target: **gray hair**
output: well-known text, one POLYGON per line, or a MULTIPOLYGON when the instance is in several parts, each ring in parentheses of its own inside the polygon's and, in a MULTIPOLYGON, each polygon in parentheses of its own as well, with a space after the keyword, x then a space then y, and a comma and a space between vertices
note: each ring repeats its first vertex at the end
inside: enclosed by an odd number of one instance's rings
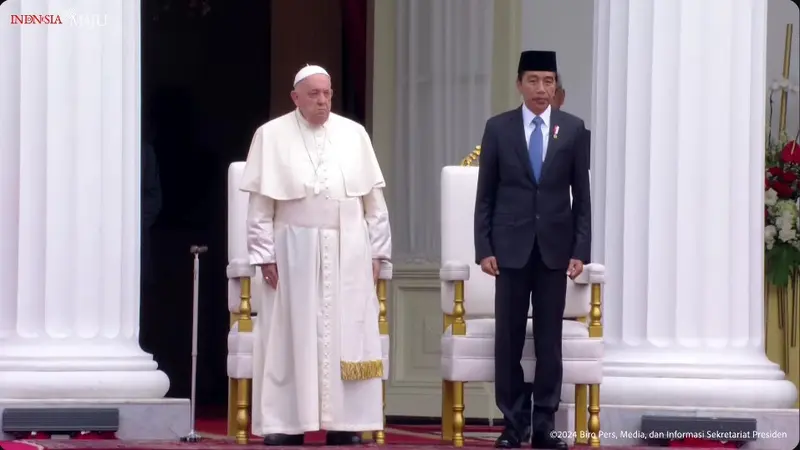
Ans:
POLYGON ((556 83, 557 89, 562 90, 563 90, 562 80, 562 76, 561 73, 557 72, 556 75, 556 83))

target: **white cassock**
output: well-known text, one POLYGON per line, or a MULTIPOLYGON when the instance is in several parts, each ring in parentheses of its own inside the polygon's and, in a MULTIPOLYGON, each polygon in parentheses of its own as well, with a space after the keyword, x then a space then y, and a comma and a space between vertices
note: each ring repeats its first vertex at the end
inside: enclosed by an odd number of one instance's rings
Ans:
POLYGON ((369 431, 383 429, 381 376, 383 371, 378 323, 378 304, 372 276, 372 259, 390 259, 391 235, 386 205, 382 193, 385 183, 368 135, 362 125, 332 113, 324 126, 313 129, 296 110, 260 126, 253 139, 240 189, 251 193, 248 215, 248 245, 251 265, 277 262, 279 282, 276 291, 267 286, 254 326, 253 433, 260 436, 276 433, 295 434, 322 429, 332 431, 369 431))

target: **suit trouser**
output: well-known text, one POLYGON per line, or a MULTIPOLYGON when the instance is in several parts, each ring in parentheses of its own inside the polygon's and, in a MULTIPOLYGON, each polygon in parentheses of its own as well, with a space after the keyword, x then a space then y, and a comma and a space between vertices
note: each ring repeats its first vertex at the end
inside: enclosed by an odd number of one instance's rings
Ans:
POLYGON ((562 323, 565 306, 566 286, 566 268, 554 270, 549 268, 543 263, 537 241, 525 267, 519 269, 499 268, 500 273, 495 280, 495 318, 496 322, 495 349, 495 391, 497 406, 503 414, 506 424, 521 432, 530 425, 534 431, 550 432, 554 427, 554 416, 559 407, 562 383, 562 323), (533 312, 533 338, 536 363, 533 383, 525 383, 521 363, 526 334, 528 310, 531 303, 533 312))

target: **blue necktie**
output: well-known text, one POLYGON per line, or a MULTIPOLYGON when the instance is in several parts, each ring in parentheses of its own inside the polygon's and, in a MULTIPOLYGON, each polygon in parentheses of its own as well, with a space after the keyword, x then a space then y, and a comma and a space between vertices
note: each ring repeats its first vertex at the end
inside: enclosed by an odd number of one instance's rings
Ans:
POLYGON ((540 178, 543 160, 543 138, 541 126, 543 123, 543 119, 536 115, 533 120, 534 128, 529 137, 528 152, 536 182, 538 183, 540 178))

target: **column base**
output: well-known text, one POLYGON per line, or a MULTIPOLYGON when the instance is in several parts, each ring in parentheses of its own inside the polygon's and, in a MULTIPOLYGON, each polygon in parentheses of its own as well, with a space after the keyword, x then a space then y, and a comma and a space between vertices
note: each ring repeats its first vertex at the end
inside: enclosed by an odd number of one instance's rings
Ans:
POLYGON ((48 399, 57 398, 80 399, 151 399, 165 397, 171 383, 165 373, 156 369, 148 371, 73 371, 29 372, 20 371, 12 372, 0 372, 0 399, 48 399))
POLYGON ((602 403, 614 405, 697 407, 747 408, 770 409, 794 408, 798 393, 793 383, 786 379, 779 366, 768 360, 765 355, 752 351, 742 352, 723 350, 717 352, 703 351, 655 351, 649 352, 612 350, 605 355, 603 371, 604 377, 601 389, 602 403))
POLYGON ((625 405, 661 407, 734 408, 780 409, 793 408, 797 398, 797 389, 791 381, 783 379, 726 379, 694 378, 657 378, 611 377, 605 376, 601 385, 601 402, 605 405, 625 405))
POLYGON ((11 340, 0 347, 0 399, 45 399, 58 398, 81 399, 151 399, 165 397, 170 385, 167 375, 159 370, 156 362, 133 341, 100 340, 83 342, 77 340, 53 343, 43 339, 19 342, 11 340))
MULTIPOLYGON (((191 427, 190 404, 188 399, 161 398, 147 399, 107 399, 63 400, 53 399, 31 400, 6 400, 0 394, 0 417, 4 409, 21 408, 115 408, 119 410, 120 418, 119 430, 116 434, 120 440, 177 440, 188 433, 191 427)), ((0 432, 0 440, 13 440, 12 436, 6 435, 0 432)))

